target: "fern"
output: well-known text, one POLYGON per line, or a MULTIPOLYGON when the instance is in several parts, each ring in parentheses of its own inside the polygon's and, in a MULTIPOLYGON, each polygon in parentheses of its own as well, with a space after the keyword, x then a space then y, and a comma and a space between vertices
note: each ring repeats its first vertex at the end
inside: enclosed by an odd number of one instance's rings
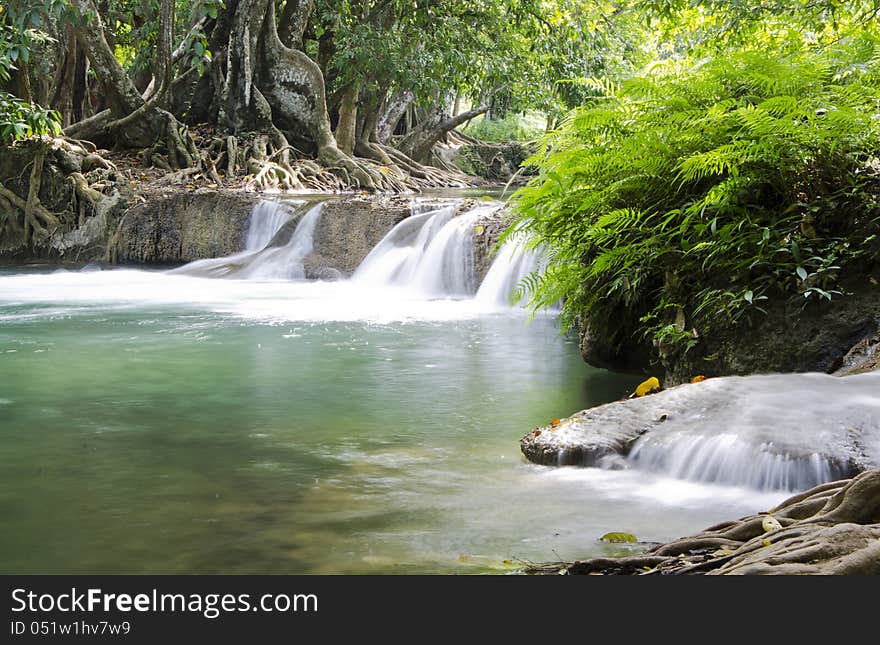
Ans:
POLYGON ((877 244, 865 249, 864 240, 879 234, 880 210, 875 176, 864 167, 880 148, 880 45, 867 39, 860 42, 848 41, 826 51, 781 55, 752 51, 735 52, 696 63, 668 61, 618 85, 593 79, 584 82, 602 96, 571 112, 556 131, 547 135, 530 161, 540 174, 513 198, 521 226, 552 254, 546 271, 524 281, 518 294, 537 308, 563 302, 562 319, 567 326, 578 322, 610 337, 644 338, 666 344, 674 337, 693 347, 693 333, 670 333, 673 312, 683 311, 689 329, 704 332, 715 326, 736 324, 762 312, 764 300, 798 294, 802 300, 833 298, 836 280, 849 263, 876 258, 877 244))

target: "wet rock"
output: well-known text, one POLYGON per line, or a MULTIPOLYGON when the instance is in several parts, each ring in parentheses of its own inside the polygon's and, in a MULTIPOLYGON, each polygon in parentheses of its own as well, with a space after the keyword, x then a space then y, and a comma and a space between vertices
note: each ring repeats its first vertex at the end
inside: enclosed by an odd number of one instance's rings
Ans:
POLYGON ((314 252, 323 258, 325 268, 331 268, 346 276, 350 276, 374 246, 398 223, 411 214, 411 200, 407 197, 367 197, 346 195, 326 201, 314 234, 314 252))
POLYGON ((683 479, 710 481, 768 489, 802 489, 830 479, 850 476, 865 469, 880 466, 880 372, 838 378, 823 374, 761 375, 746 377, 722 377, 674 387, 650 396, 607 404, 583 411, 532 431, 521 440, 521 450, 528 459, 538 464, 598 466, 611 459, 620 466, 619 456, 626 456, 628 464, 683 479))
POLYGON ((594 366, 625 372, 663 371, 667 384, 687 383, 693 375, 717 376, 788 372, 833 372, 843 367, 844 357, 855 344, 878 333, 880 329, 880 287, 869 271, 857 275, 854 268, 852 275, 838 285, 847 296, 836 296, 832 302, 804 303, 804 297, 778 298, 765 304, 768 314, 755 317, 751 322, 728 327, 700 331, 700 343, 689 351, 664 353, 642 341, 635 327, 637 321, 622 313, 617 324, 599 334, 582 323, 581 330, 581 352, 585 361, 594 366))
POLYGON ((118 263, 167 264, 184 263, 199 259, 220 257, 236 253, 244 247, 250 213, 260 197, 254 194, 235 191, 200 190, 191 192, 177 192, 150 200, 129 210, 123 218, 108 249, 109 260, 118 263))
POLYGON ((474 224, 474 267, 477 284, 480 284, 491 266, 495 256, 496 246, 501 235, 508 227, 512 220, 512 215, 508 208, 502 208, 481 217, 474 224))
POLYGON ((875 333, 855 344, 843 358, 841 366, 833 374, 837 376, 843 376, 862 373, 877 370, 880 366, 880 333, 875 333))
POLYGON ((309 280, 336 281, 344 279, 346 276, 340 271, 332 266, 330 261, 321 255, 316 253, 311 253, 303 261, 303 266, 305 278, 309 280))

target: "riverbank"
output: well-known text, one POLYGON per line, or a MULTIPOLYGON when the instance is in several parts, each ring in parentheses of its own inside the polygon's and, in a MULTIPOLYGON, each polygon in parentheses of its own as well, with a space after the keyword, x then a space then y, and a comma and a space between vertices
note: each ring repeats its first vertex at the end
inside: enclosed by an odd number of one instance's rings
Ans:
POLYGON ((793 496, 768 511, 715 525, 697 534, 648 548, 642 554, 613 558, 597 558, 573 562, 531 566, 525 572, 535 574, 608 575, 880 575, 880 470, 870 470, 850 479, 825 483, 793 496))

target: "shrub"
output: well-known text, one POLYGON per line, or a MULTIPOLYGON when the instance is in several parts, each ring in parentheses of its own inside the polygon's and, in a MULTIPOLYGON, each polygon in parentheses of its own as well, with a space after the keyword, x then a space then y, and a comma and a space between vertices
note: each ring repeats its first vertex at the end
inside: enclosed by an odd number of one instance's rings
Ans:
POLYGON ((558 129, 543 139, 538 153, 527 162, 538 166, 540 174, 514 197, 519 221, 551 255, 546 273, 529 277, 521 287, 537 309, 564 300, 562 318, 567 327, 578 320, 609 336, 648 339, 658 345, 688 348, 714 326, 735 324, 760 311, 767 300, 802 293, 804 302, 837 298, 839 273, 852 262, 877 255, 878 198, 875 190, 880 166, 875 156, 880 148, 880 52, 867 40, 830 51, 781 56, 755 51, 738 51, 713 59, 659 65, 619 86, 598 80, 592 82, 605 96, 570 113, 558 129))

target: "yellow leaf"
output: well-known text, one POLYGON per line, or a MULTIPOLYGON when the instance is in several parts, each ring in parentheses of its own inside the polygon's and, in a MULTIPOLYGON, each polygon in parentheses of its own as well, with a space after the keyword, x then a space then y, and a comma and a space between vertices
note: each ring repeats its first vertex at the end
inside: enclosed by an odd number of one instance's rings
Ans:
POLYGON ((623 532, 610 532, 602 536, 600 540, 604 542, 615 543, 634 543, 638 542, 637 538, 632 534, 623 532))
POLYGON ((706 376, 702 375, 697 375, 699 376, 694 376, 690 381, 690 383, 697 383, 706 380, 706 376))
POLYGON ((660 384, 659 380, 655 377, 651 377, 637 386, 635 392, 635 396, 640 397, 644 396, 649 393, 653 390, 660 390, 660 384))
POLYGON ((765 533, 781 529, 782 527, 781 523, 777 519, 771 515, 767 515, 762 522, 762 527, 765 533))
POLYGON ((477 225, 474 230, 475 234, 478 235, 482 235, 486 228, 482 225, 477 225))

